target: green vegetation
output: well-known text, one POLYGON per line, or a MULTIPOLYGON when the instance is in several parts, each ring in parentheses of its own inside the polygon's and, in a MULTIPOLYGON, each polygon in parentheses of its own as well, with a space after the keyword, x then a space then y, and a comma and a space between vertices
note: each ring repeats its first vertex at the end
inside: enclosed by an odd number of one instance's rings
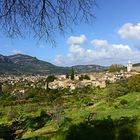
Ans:
POLYGON ((49 83, 55 81, 53 80, 58 79, 53 75, 49 75, 51 76, 48 76, 46 80, 47 84, 47 89, 49 89, 49 83))
POLYGON ((90 77, 87 75, 81 75, 79 78, 80 81, 85 80, 83 79, 90 80, 90 77))
POLYGON ((66 77, 66 79, 69 79, 69 74, 67 72, 66 77))
MULTIPOLYGON (((0 94, 0 138, 6 139, 11 139, 52 140, 115 140, 140 140, 140 92, 137 87, 140 79, 140 75, 132 77, 128 79, 122 79, 112 84, 108 84, 105 89, 100 89, 93 86, 88 86, 80 88, 73 90, 67 89, 63 89, 49 90, 41 88, 45 80, 40 80, 41 84, 37 82, 35 87, 33 88, 29 86, 26 91, 26 95, 22 96, 18 92, 18 95, 10 94, 9 88, 0 94)), ((15 88, 25 85, 18 83, 18 87, 15 84, 15 88)), ((14 87, 10 87, 13 89, 14 87)))
POLYGON ((72 66, 70 77, 72 81, 73 79, 74 81, 75 75, 74 70, 72 66))
POLYGON ((118 64, 112 64, 109 68, 109 72, 120 72, 122 70, 126 71, 126 70, 125 66, 118 64))
POLYGON ((133 77, 129 79, 128 84, 130 90, 133 91, 140 92, 140 75, 137 75, 133 76, 133 77))

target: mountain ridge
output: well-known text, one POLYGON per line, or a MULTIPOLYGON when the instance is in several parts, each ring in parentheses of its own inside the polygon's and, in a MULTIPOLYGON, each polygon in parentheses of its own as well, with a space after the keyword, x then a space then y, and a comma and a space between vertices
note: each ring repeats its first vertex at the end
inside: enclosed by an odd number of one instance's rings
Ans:
POLYGON ((41 60, 37 59, 39 58, 34 57, 24 54, 18 54, 6 56, 0 54, 0 74, 29 74, 33 75, 38 74, 42 75, 49 74, 64 74, 69 73, 72 67, 73 67, 76 73, 87 72, 103 71, 107 69, 107 67, 98 65, 77 65, 69 67, 65 67, 57 66, 49 62, 48 62, 41 60))

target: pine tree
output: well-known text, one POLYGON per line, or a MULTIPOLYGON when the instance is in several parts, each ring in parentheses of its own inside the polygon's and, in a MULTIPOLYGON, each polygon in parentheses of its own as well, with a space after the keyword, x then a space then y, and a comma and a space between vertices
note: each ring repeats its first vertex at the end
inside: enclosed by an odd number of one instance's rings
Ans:
POLYGON ((71 72, 71 80, 74 80, 74 69, 72 67, 71 72))
POLYGON ((69 74, 67 72, 66 77, 66 79, 69 79, 69 74))

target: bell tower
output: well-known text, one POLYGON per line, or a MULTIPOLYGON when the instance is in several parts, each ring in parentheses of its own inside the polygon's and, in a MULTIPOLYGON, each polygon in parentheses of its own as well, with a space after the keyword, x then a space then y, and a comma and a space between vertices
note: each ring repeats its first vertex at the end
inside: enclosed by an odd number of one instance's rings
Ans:
POLYGON ((127 66, 127 72, 133 71, 132 70, 133 65, 131 61, 129 59, 127 66))

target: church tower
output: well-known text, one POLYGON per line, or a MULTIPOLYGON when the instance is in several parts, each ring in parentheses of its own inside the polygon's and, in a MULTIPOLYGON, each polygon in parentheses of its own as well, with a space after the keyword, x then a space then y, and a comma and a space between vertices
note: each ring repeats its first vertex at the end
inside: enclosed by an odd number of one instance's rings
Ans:
POLYGON ((127 72, 133 71, 132 70, 132 68, 133 66, 130 60, 128 62, 127 68, 127 72))

